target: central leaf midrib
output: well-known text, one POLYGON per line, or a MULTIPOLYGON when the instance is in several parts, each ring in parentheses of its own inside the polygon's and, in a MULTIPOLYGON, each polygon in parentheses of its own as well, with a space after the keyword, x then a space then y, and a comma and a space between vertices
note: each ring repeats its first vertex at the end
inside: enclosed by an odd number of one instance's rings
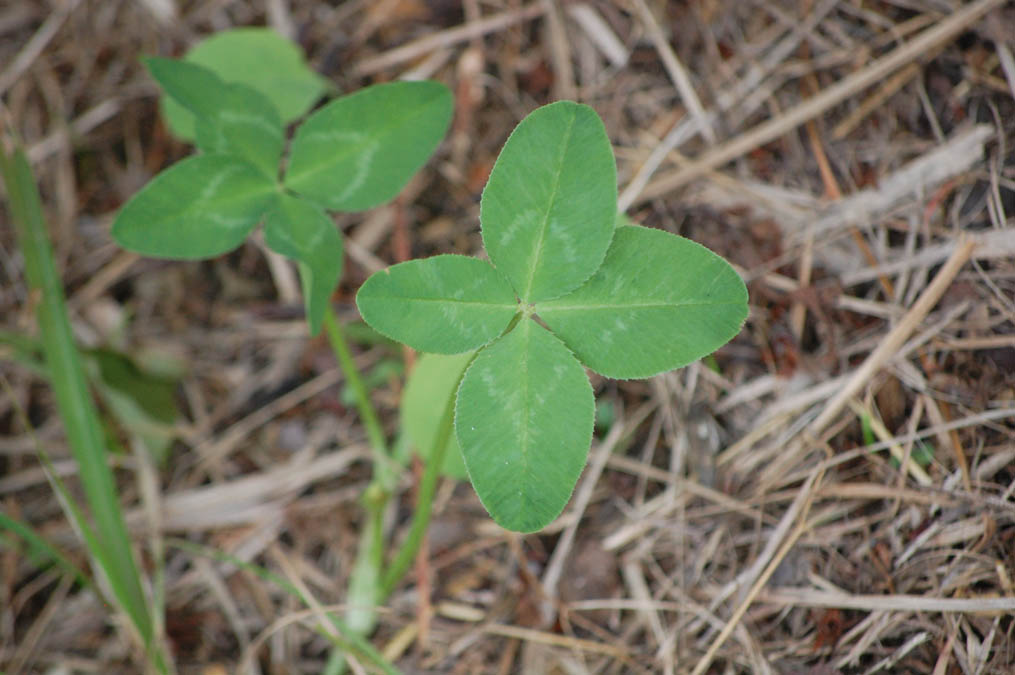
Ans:
MULTIPOLYGON (((522 471, 527 475, 531 474, 531 465, 529 460, 530 420, 530 398, 529 393, 531 388, 529 380, 529 341, 532 329, 530 325, 526 325, 524 334, 521 334, 524 339, 523 346, 523 357, 521 361, 523 388, 523 415, 522 422, 523 428, 521 436, 522 462, 523 466, 522 471)), ((523 499, 528 502, 529 496, 527 492, 523 487, 523 499)), ((526 480, 524 485, 531 485, 531 480, 526 480)))
MULTIPOLYGON (((318 162, 307 161, 299 171, 287 171, 284 182, 287 184, 296 183, 311 179, 326 171, 331 167, 359 154, 360 150, 369 144, 369 135, 366 140, 346 146, 346 150, 325 155, 325 158, 318 162)), ((376 133, 372 134, 374 143, 379 143, 379 139, 396 131, 407 121, 413 120, 422 116, 434 101, 432 100, 420 105, 418 109, 410 111, 396 121, 384 125, 376 128, 376 133)))
POLYGON ((545 239, 552 207, 555 202, 560 185, 560 179, 564 166, 564 160, 576 120, 578 114, 572 114, 572 118, 569 122, 557 161, 557 169, 555 173, 553 188, 548 204, 547 210, 544 215, 536 248, 532 256, 526 288, 523 297, 526 301, 531 301, 531 290, 536 270, 540 260, 545 239))
POLYGON ((661 309, 681 307, 736 305, 741 303, 736 301, 708 302, 701 302, 681 302, 659 303, 630 303, 583 305, 559 306, 555 305, 539 307, 537 303, 536 312, 539 314, 560 311, 600 310, 631 309, 661 309))
POLYGON ((505 303, 475 301, 467 301, 451 299, 424 297, 397 296, 386 298, 375 296, 375 301, 387 301, 389 302, 398 301, 428 302, 435 303, 465 305, 472 305, 514 309, 517 304, 515 300, 505 303))
MULTIPOLYGON (((203 214, 211 210, 215 212, 245 204, 255 205, 260 199, 270 196, 274 191, 276 186, 272 183, 268 182, 263 184, 253 185, 245 190, 227 190, 223 192, 218 189, 203 200, 191 202, 181 211, 174 214, 166 210, 166 217, 159 219, 154 217, 153 221, 158 223, 175 221, 193 214, 203 214)), ((264 178, 263 171, 245 160, 225 155, 218 155, 226 157, 257 172, 257 179, 264 178)))
POLYGON ((347 161, 350 158, 354 158, 360 155, 363 148, 369 145, 369 141, 360 141, 346 146, 346 150, 327 155, 327 158, 317 162, 304 161, 304 166, 300 170, 287 172, 285 179, 286 185, 299 187, 300 183, 313 179, 327 172, 333 167, 347 161))

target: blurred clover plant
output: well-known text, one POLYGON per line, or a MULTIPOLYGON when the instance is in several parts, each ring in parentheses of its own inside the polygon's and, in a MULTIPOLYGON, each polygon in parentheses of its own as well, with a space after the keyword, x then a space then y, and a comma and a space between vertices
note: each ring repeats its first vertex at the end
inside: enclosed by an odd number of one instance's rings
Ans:
MULTIPOLYGON (((285 128, 305 115, 326 90, 326 82, 306 66, 299 48, 267 28, 240 28, 217 34, 193 47, 183 59, 147 58, 144 64, 163 90, 162 109, 171 132, 196 144, 198 152, 162 171, 125 204, 112 224, 112 236, 124 249, 159 258, 193 260, 214 257, 237 248, 261 222, 267 247, 298 262, 307 320, 312 335, 324 327, 357 407, 373 453, 373 478, 362 499, 367 515, 347 593, 349 609, 343 622, 331 619, 347 639, 367 635, 376 623, 376 607, 401 579, 422 538, 411 537, 385 571, 384 508, 396 490, 399 476, 397 459, 390 453, 381 424, 329 300, 339 280, 343 261, 343 240, 327 211, 362 211, 391 201, 431 156, 449 128, 453 107, 451 91, 435 81, 401 81, 370 86, 329 102, 298 123, 288 143, 285 128)), ((336 649, 325 672, 338 673, 344 670, 344 650, 336 649)), ((428 523, 428 509, 413 527, 418 532, 428 523)))
POLYGON ((284 162, 285 124, 303 115, 322 93, 324 81, 306 66, 296 47, 268 29, 240 29, 221 33, 196 46, 185 59, 146 58, 147 69, 165 92, 164 108, 170 128, 186 139, 194 138, 199 152, 162 171, 124 205, 112 226, 113 237, 122 247, 145 255, 174 259, 203 259, 223 254, 239 246, 259 223, 264 222, 265 242, 271 249, 298 262, 310 333, 319 333, 328 301, 340 278, 343 256, 343 242, 327 211, 363 211, 391 200, 433 153, 449 126, 453 99, 446 85, 430 81, 377 84, 334 100, 313 113, 297 127, 284 162))

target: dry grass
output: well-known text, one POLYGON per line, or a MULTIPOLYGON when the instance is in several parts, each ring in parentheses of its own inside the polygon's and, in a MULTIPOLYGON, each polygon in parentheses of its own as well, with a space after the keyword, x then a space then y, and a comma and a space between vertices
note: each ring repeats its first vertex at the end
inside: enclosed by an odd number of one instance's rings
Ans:
MULTIPOLYGON (((41 183, 80 341, 171 355, 185 363, 179 443, 153 489, 160 508, 145 510, 138 490, 145 463, 122 458, 122 493, 140 549, 150 551, 157 535, 181 535, 272 569, 306 589, 323 606, 342 602, 360 516, 356 499, 368 476, 363 431, 340 397, 341 379, 322 341, 306 339, 288 268, 270 265, 254 243, 213 262, 166 264, 123 253, 108 238, 114 209, 159 169, 187 152, 157 122, 156 90, 137 63, 141 54, 177 55, 199 37, 230 26, 269 23, 299 40, 318 69, 344 90, 409 74, 441 79, 456 91, 456 119, 447 143, 402 198, 389 207, 336 219, 350 239, 350 260, 337 301, 344 319, 355 319, 351 296, 370 271, 397 259, 478 248, 478 196, 505 135, 527 111, 554 98, 573 97, 597 107, 616 146, 623 204, 635 221, 691 236, 736 262, 751 286, 751 316, 743 333, 714 357, 718 372, 699 364, 643 382, 595 381, 599 398, 617 411, 615 424, 595 444, 572 506, 540 536, 514 537, 491 525, 468 486, 443 486, 430 539, 429 598, 419 598, 412 577, 392 599, 373 642, 408 673, 1015 673, 1015 57, 1015 8, 1001 0, 553 1, 350 0, 346 1, 11 0, 0 6, 0 85, 5 117, 23 135, 41 183), (861 418, 876 442, 866 447, 861 418)), ((167 627, 180 673, 230 672, 246 657, 263 673, 317 672, 328 650, 292 598, 245 572, 170 547, 167 556, 167 627)), ((66 665, 82 672, 135 672, 131 654, 95 598, 0 547, 0 669, 11 675, 66 665)), ((60 514, 8 392, 0 395, 0 504, 80 560, 76 539, 60 514)), ((72 472, 49 393, 36 376, 0 355, 0 370, 62 473, 72 472)), ((10 223, 0 219, 0 329, 27 332, 32 324, 10 223)), ((398 381, 375 391, 391 430, 397 422, 398 381)), ((399 355, 364 348, 363 367, 399 355)))

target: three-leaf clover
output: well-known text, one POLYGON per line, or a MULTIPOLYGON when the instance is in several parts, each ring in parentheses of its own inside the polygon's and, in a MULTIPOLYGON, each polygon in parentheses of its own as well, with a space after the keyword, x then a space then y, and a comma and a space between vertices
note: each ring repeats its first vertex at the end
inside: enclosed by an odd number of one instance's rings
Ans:
POLYGON ((617 226, 616 169, 611 145, 599 116, 589 106, 563 101, 536 109, 515 128, 498 158, 482 196, 480 215, 483 243, 491 261, 455 255, 443 255, 401 263, 371 276, 358 292, 357 303, 363 318, 378 331, 421 351, 450 355, 478 349, 458 386, 454 425, 468 474, 482 503, 497 523, 508 529, 530 533, 543 527, 563 511, 586 460, 594 423, 594 395, 583 366, 611 378, 642 378, 681 367, 715 350, 738 333, 747 315, 747 291, 741 279, 725 260, 698 244, 666 232, 635 226, 617 226))
POLYGON ((266 245, 274 251, 298 261, 310 333, 319 332, 329 298, 339 280, 343 259, 342 239, 326 210, 359 211, 390 201, 434 151, 449 126, 453 98, 445 85, 432 81, 382 83, 336 99, 310 115, 296 130, 284 162, 285 121, 303 112, 320 94, 320 79, 302 64, 295 47, 276 36, 268 38, 263 31, 239 30, 207 40, 205 49, 195 49, 191 60, 148 58, 145 64, 174 106, 190 115, 178 123, 193 131, 199 153, 175 164, 156 176, 123 207, 113 224, 112 235, 122 247, 145 255, 177 259, 200 259, 219 255, 238 247, 261 221, 266 245), (209 68, 197 61, 216 63, 260 49, 269 66, 243 71, 246 79, 238 77, 235 65, 209 68), (217 72, 237 76, 227 82, 217 72))

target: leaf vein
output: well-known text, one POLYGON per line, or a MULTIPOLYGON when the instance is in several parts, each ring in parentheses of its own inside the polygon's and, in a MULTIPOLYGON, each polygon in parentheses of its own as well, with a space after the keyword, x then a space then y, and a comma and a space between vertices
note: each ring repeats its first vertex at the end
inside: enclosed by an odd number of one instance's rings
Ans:
POLYGON ((526 300, 530 298, 536 270, 540 260, 546 237, 550 216, 560 188, 561 178, 564 168, 568 145, 570 144, 574 126, 578 116, 573 113, 567 130, 564 135, 565 139, 561 146, 561 151, 557 163, 552 192, 548 204, 547 210, 543 217, 543 221, 540 228, 540 233, 535 250, 530 259, 529 273, 524 296, 526 300))
POLYGON ((375 297, 373 301, 382 302, 403 301, 426 302, 460 305, 473 305, 486 307, 507 308, 513 309, 516 305, 514 301, 507 303, 486 302, 478 301, 465 301, 454 299, 402 296, 401 296, 375 297))
POLYGON ((542 312, 551 313, 555 311, 609 310, 626 309, 663 309, 668 308, 704 306, 711 307, 735 305, 742 304, 738 301, 716 302, 682 302, 660 303, 633 303, 611 304, 581 305, 561 306, 557 305, 540 307, 537 305, 537 313, 542 312))

